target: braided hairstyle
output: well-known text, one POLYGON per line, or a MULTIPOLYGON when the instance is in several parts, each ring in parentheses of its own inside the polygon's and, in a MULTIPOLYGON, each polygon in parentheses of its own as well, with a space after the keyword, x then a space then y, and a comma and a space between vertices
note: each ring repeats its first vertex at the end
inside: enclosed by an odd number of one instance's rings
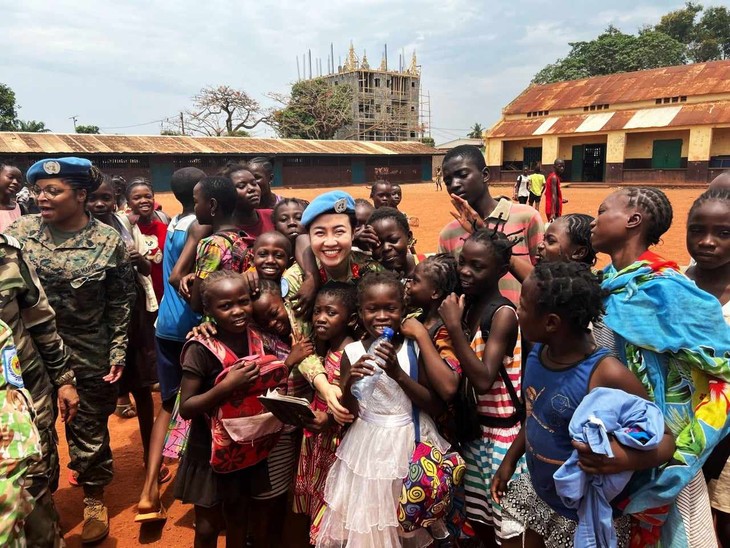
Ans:
POLYGON ((695 200, 690 209, 688 215, 688 220, 696 210, 707 201, 721 201, 730 202, 730 188, 710 188, 702 194, 695 200))
MULTIPOLYGON (((200 289, 202 303, 205 311, 209 312, 209 293, 212 287, 217 283, 221 281, 230 279, 233 280, 243 281, 241 274, 232 270, 218 270, 211 273, 205 278, 202 281, 200 289)), ((247 293, 248 291, 247 283, 241 283, 242 286, 247 293)))
POLYGON ((298 198, 284 198, 275 205, 273 209, 272 216, 275 220, 278 216, 279 212, 282 207, 290 205, 296 205, 302 207, 302 213, 309 203, 307 200, 305 200, 298 198))
POLYGON ((510 238, 513 234, 508 235, 499 230, 499 223, 492 228, 486 227, 475 230, 466 240, 481 244, 491 248, 498 262, 499 270, 504 269, 509 267, 510 262, 512 255, 512 248, 521 240, 517 239, 511 241, 510 238))
POLYGON ((154 189, 152 184, 148 179, 144 177, 139 176, 131 179, 126 186, 125 191, 125 195, 128 201, 130 199, 132 188, 139 186, 143 186, 147 187, 150 191, 154 198, 154 189))
POLYGON ((234 162, 229 162, 219 171, 218 175, 225 177, 231 178, 232 175, 240 171, 246 171, 251 173, 249 168, 247 164, 243 164, 234 162))
POLYGON ((651 187, 627 187, 624 190, 628 198, 628 206, 637 208, 650 217, 650 222, 648 222, 645 235, 647 245, 653 245, 659 243, 661 236, 670 228, 673 217, 673 212, 671 204, 665 193, 657 188, 651 187))
POLYGON ((594 220, 593 216, 577 213, 564 215, 560 218, 566 222, 568 235, 571 241, 575 245, 586 247, 586 256, 580 261, 593 267, 596 262, 596 252, 591 243, 591 224, 594 220))
POLYGON ((455 293, 460 294, 461 292, 457 261, 453 255, 449 253, 440 253, 428 257, 419 264, 423 265, 423 273, 441 293, 442 297, 455 293))
POLYGON ((384 285, 393 287, 398 293, 400 301, 403 302, 405 298, 405 289, 397 273, 390 271, 383 271, 377 272, 369 271, 360 280, 357 287, 357 303, 360 308, 363 304, 363 296, 369 288, 379 285, 384 285))
POLYGON ((542 262, 535 266, 532 274, 537 282, 539 296, 537 300, 537 308, 544 313, 554 313, 569 324, 576 332, 589 332, 588 325, 595 321, 604 313, 603 300, 608 292, 601 288, 601 275, 594 274, 588 264, 574 262, 542 262))
POLYGON ((367 222, 370 225, 379 220, 386 219, 393 219, 402 229, 407 236, 410 232, 410 228, 408 220, 405 214, 404 214, 397 209, 392 207, 385 206, 377 209, 374 209, 367 222))
POLYGON ((323 285, 318 292, 317 296, 324 295, 333 296, 345 307, 347 316, 357 313, 357 292, 355 286, 350 283, 330 280, 323 285))

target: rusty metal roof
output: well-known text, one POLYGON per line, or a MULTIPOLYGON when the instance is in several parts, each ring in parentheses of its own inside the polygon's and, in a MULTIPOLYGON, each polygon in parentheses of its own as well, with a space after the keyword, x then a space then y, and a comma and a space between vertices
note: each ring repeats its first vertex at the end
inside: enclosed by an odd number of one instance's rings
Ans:
POLYGON ((523 114, 536 111, 550 111, 577 108, 594 105, 610 105, 652 100, 659 98, 683 96, 691 97, 723 93, 730 93, 730 60, 724 60, 662 68, 583 79, 544 85, 531 85, 502 110, 504 114, 523 114))
POLYGON ((125 154, 166 154, 185 155, 217 154, 296 155, 434 155, 434 148, 417 142, 384 142, 329 140, 268 139, 229 137, 151 136, 33 133, 0 132, 0 153, 25 154, 76 154, 81 155, 98 154, 102 155, 125 154))
POLYGON ((701 125, 709 125, 730 124, 730 100, 721 102, 685 105, 675 105, 663 107, 577 115, 570 115, 533 119, 501 120, 487 134, 487 138, 525 138, 541 135, 557 135, 590 133, 648 128, 683 127, 701 125))

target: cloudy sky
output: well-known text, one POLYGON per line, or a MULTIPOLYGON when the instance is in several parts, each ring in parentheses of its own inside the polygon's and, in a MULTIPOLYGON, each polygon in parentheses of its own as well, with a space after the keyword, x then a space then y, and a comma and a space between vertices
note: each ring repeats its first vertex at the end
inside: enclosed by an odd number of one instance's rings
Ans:
MULTIPOLYGON (((325 65, 331 42, 336 55, 344 60, 351 40, 360 56, 366 51, 371 64, 378 65, 385 42, 388 46, 390 67, 397 66, 399 53, 404 50, 408 60, 415 49, 423 71, 423 89, 431 95, 432 134, 438 143, 464 135, 474 122, 490 125, 499 119, 501 108, 527 86, 535 72, 569 52, 569 42, 594 38, 610 23, 629 33, 657 21, 661 15, 684 4, 680 0, 624 0, 575 2, 568 0, 420 0, 310 0, 306 1, 176 0, 0 0, 4 28, 0 36, 0 81, 15 90, 21 118, 41 120, 55 132, 73 132, 72 116, 78 116, 78 123, 99 125, 104 133, 148 134, 160 132, 160 119, 172 117, 190 105, 190 98, 205 85, 226 84, 243 89, 269 107, 268 92, 286 93, 297 76, 296 58, 308 50, 325 65)), ((260 126, 253 134, 274 137, 272 130, 260 126)))

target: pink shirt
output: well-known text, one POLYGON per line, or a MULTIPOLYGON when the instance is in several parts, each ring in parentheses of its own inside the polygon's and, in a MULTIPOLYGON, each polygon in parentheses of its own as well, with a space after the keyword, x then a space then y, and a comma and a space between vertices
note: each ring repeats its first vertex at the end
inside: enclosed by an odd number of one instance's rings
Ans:
POLYGON ((11 210, 4 210, 0 209, 0 232, 4 232, 13 222, 21 217, 21 211, 18 205, 16 204, 15 208, 11 210))

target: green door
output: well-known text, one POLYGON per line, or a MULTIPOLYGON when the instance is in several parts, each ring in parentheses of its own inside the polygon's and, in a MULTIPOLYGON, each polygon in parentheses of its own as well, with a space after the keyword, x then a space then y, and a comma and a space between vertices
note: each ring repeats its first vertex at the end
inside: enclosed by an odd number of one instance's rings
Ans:
POLYGON ((681 159, 682 139, 674 140, 657 140, 653 141, 652 169, 676 169, 681 167, 681 159))
POLYGON ((158 192, 170 190, 170 183, 174 168, 172 160, 164 157, 154 157, 150 159, 150 178, 154 189, 158 192))
POLYGON ((362 184, 366 182, 365 160, 361 158, 353 158, 351 162, 352 174, 352 178, 351 182, 354 184, 362 184))
POLYGON ((571 182, 578 182, 583 180, 583 172, 584 150, 584 145, 576 145, 572 147, 571 174, 571 182))

